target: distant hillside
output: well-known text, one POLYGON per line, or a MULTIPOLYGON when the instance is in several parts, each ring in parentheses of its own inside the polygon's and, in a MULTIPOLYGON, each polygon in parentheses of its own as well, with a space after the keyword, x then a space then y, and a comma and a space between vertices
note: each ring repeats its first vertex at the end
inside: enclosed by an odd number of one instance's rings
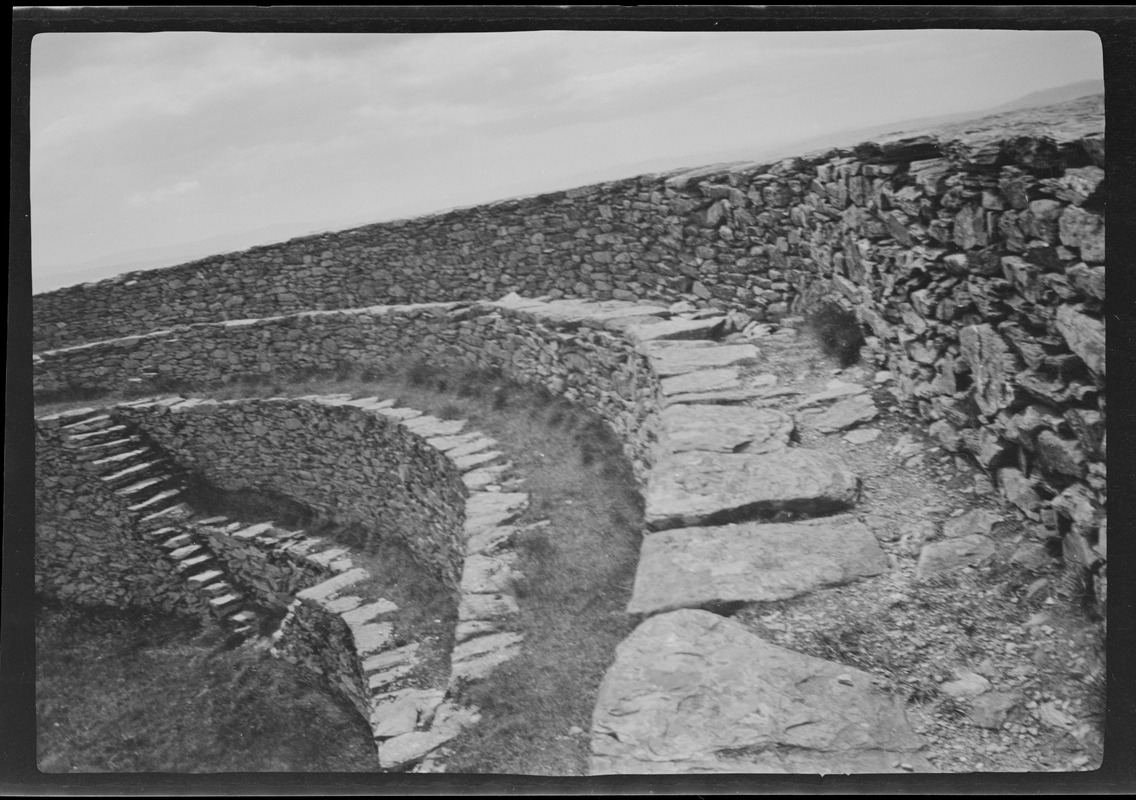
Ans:
POLYGON ((717 163, 773 160, 832 147, 853 145, 884 135, 944 128, 959 123, 973 122, 993 115, 1066 103, 1097 94, 1103 104, 1104 84, 1102 80, 1088 80, 1034 92, 1001 105, 979 110, 929 117, 913 118, 862 128, 844 129, 797 141, 759 152, 744 148, 710 151, 694 157, 684 158, 682 166, 671 161, 665 163, 661 160, 639 163, 639 172, 628 172, 629 175, 669 170, 681 166, 690 168, 717 163))

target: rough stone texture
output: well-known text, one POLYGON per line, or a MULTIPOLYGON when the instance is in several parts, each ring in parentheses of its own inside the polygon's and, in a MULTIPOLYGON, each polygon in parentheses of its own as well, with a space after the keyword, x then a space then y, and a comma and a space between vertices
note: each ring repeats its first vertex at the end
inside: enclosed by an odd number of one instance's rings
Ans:
POLYGON ((655 465, 647 488, 645 520, 650 530, 720 523, 773 515, 780 511, 810 514, 830 513, 851 506, 859 493, 859 479, 834 457, 814 451, 788 449, 767 454, 739 454, 680 452, 662 458, 655 465))
POLYGON ((868 527, 848 517, 830 517, 798 523, 780 524, 743 523, 709 528, 701 527, 677 529, 649 535, 643 540, 629 614, 653 614, 680 608, 718 608, 735 602, 759 602, 786 599, 818 588, 886 572, 889 562, 868 527))
MULTIPOLYGON (((152 543, 144 542, 126 502, 75 459, 75 451, 68 447, 58 425, 67 423, 67 417, 37 421, 35 451, 35 590, 43 595, 85 605, 144 608, 208 616, 208 611, 176 572, 174 562, 165 557, 152 543)), ((94 409, 77 409, 79 417, 94 409)))
POLYGON ((280 492, 301 501, 323 518, 341 524, 359 524, 380 535, 387 534, 401 538, 422 565, 456 588, 464 555, 462 532, 467 491, 453 462, 425 442, 424 438, 379 410, 350 404, 346 399, 325 397, 290 399, 277 398, 162 404, 136 404, 119 408, 114 412, 140 426, 182 466, 198 472, 223 489, 252 488, 280 492))
POLYGON ((746 344, 716 344, 708 342, 682 342, 678 343, 653 343, 653 346, 645 345, 644 350, 652 361, 652 366, 656 374, 662 378, 672 377, 709 368, 733 366, 755 361, 760 353, 755 346, 746 344))
POLYGON ((663 434, 663 444, 670 453, 690 450, 758 453, 778 451, 787 447, 794 425, 791 417, 779 410, 713 405, 684 404, 667 407, 660 416, 663 434))
MULTIPOLYGON (((520 299, 472 306, 449 303, 374 307, 304 313, 248 321, 240 326, 229 323, 202 324, 42 353, 36 356, 36 391, 52 391, 71 386, 106 387, 126 385, 146 386, 165 380, 207 385, 223 383, 239 377, 292 376, 343 368, 387 370, 420 359, 437 368, 464 367, 500 370, 514 380, 543 388, 585 406, 602 417, 624 443, 624 449, 641 478, 646 472, 656 432, 656 411, 659 380, 636 344, 604 326, 639 307, 631 303, 608 302, 603 313, 590 311, 577 301, 543 302, 520 299)), ((374 413, 398 414, 398 410, 375 408, 374 413)))
POLYGON ((996 730, 1001 728, 1006 719, 1008 714, 1014 707, 1022 702, 1022 697, 1016 693, 1002 692, 989 692, 973 699, 967 714, 972 723, 977 726, 996 730))
POLYGON ((968 671, 962 671, 955 680, 945 682, 940 686, 940 690, 951 697, 958 699, 972 699, 988 691, 991 685, 986 678, 976 673, 968 671))
POLYGON ((805 424, 823 433, 831 433, 841 431, 861 423, 871 421, 878 416, 879 410, 869 395, 857 395, 835 403, 820 413, 800 417, 805 424))
POLYGON ((1003 520, 1002 516, 986 509, 971 509, 957 517, 948 520, 943 523, 942 532, 945 538, 957 538, 972 535, 989 535, 994 525, 1003 520))
POLYGON ((969 535, 958 538, 929 543, 923 547, 916 569, 916 578, 925 578, 938 573, 980 563, 993 555, 995 551, 994 543, 988 538, 980 535, 969 535))
POLYGON ((922 772, 933 769, 918 753, 922 745, 904 715, 902 703, 875 689, 867 673, 771 645, 736 623, 705 611, 682 610, 649 618, 617 648, 616 659, 601 685, 593 720, 589 774, 766 773, 847 773, 900 772, 902 763, 922 772))
POLYGON ((1091 371, 1102 379, 1105 377, 1106 364, 1105 351, 1105 332, 1103 322, 1092 318, 1070 305, 1063 305, 1057 309, 1055 320, 1056 327, 1064 337, 1070 349, 1081 358, 1091 371))
MULTIPOLYGON (((864 353, 895 375, 895 391, 927 420, 947 423, 936 432, 995 471, 1017 455, 1032 486, 1010 479, 999 484, 1034 516, 1073 479, 1104 509, 1103 438, 1096 449, 1091 430, 1069 423, 1088 461, 1084 477, 1059 472, 1066 463, 1034 440, 1040 431, 1011 430, 1005 419, 1026 402, 1041 402, 1069 420, 1100 414, 1098 430, 1106 428, 1102 310, 1105 282, 1103 98, 1097 97, 951 126, 899 141, 878 141, 765 164, 721 165, 669 175, 652 175, 311 237, 35 296, 35 387, 42 393, 89 386, 155 385, 164 380, 212 381, 304 370, 388 366, 394 354, 427 355, 436 363, 498 368, 596 409, 623 439, 640 479, 647 474, 655 441, 658 377, 622 331, 670 313, 739 311, 756 320, 776 320, 826 299, 838 303, 872 331, 864 353), (542 303, 526 299, 468 308, 465 303, 512 292, 555 298, 621 299, 635 303, 586 309, 573 300, 539 319, 542 303)), ((697 386, 717 370, 698 370, 687 389, 669 392, 664 402, 733 403, 746 398, 737 373, 720 388, 697 386)))

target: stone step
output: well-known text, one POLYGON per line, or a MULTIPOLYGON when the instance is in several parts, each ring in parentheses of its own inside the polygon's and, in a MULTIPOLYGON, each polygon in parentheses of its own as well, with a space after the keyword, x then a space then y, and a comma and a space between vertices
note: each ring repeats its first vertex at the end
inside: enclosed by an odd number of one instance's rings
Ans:
POLYGON ((642 542, 633 593, 627 611, 631 614, 655 614, 682 608, 699 608, 723 612, 743 603, 780 601, 817 589, 883 573, 890 569, 888 560, 871 530, 848 514, 794 523, 768 524, 750 522, 714 527, 680 528, 646 535, 642 542))
POLYGON ((172 488, 160 492, 147 499, 128 507, 128 510, 135 512, 149 508, 161 503, 164 501, 181 494, 181 488, 172 488))
POLYGON ((682 610, 651 617, 617 647, 615 659, 602 682, 593 716, 588 774, 788 773, 803 774, 886 773, 935 771, 918 751, 925 745, 906 719, 903 700, 876 687, 869 673, 770 644, 737 622, 702 610, 682 610))
POLYGON ((60 430, 66 433, 74 433, 98 430, 110 427, 114 424, 109 414, 103 413, 99 413, 92 416, 87 417, 81 420, 60 426, 60 430))
POLYGON ((166 550, 173 551, 191 544, 195 543, 194 538, 188 533, 179 533, 161 542, 159 546, 166 550))
POLYGON ((764 453, 787 448, 794 428, 793 418, 779 410, 722 405, 685 404, 667 407, 660 415, 663 444, 668 452, 696 451, 764 453))
POLYGON ((201 544, 193 542, 177 547, 176 547, 169 552, 169 556, 176 561, 183 561, 193 556, 206 552, 201 544))
POLYGON ((154 542, 160 542, 178 533, 180 529, 172 526, 168 526, 149 530, 143 532, 144 537, 149 541, 154 542))
POLYGON ((209 598, 208 602, 215 612, 218 612, 226 616, 240 608, 241 596, 235 593, 229 593, 209 598))
POLYGON ((174 476, 166 474, 150 477, 140 481, 115 490, 115 494, 124 497, 130 497, 150 490, 159 491, 165 484, 174 480, 174 476))
POLYGON ((236 612, 228 616, 227 621, 244 627, 238 628, 236 632, 243 632, 251 630, 255 624, 259 621, 258 615, 249 610, 245 609, 236 612))
POLYGON ((138 460, 154 454, 154 451, 147 447, 144 447, 122 452, 102 458, 91 460, 89 463, 95 467, 102 468, 112 467, 121 464, 127 464, 134 460, 138 460))
POLYGON ((192 509, 184 503, 178 503, 168 507, 158 510, 141 518, 138 522, 139 526, 143 528, 150 525, 164 525, 172 521, 178 521, 188 519, 192 514, 192 509))
POLYGON ((90 442, 96 442, 113 436, 126 434, 128 431, 127 427, 123 425, 112 425, 108 427, 83 433, 75 433, 66 435, 68 444, 82 444, 90 442))
POLYGON ((216 579, 222 577, 223 573, 220 570, 213 569, 195 574, 187 578, 187 581, 191 586, 203 588, 216 579))
POLYGON ((661 378, 673 377, 712 368, 719 368, 742 365, 756 362, 759 352, 755 346, 748 344, 716 344, 703 340, 671 342, 652 341, 643 346, 655 372, 661 378))
POLYGON ((836 456, 809 450, 789 448, 769 453, 743 454, 707 452, 681 452, 667 455, 656 462, 649 476, 646 494, 645 522, 649 530, 720 524, 755 519, 770 519, 779 514, 814 516, 845 510, 858 501, 860 481, 836 456))
POLYGON ((232 585, 223 580, 220 580, 200 587, 201 592, 210 597, 219 597, 231 593, 233 589, 232 585))
POLYGON ((141 439, 136 436, 127 436, 99 442, 87 442, 77 446, 76 460, 87 460, 124 451, 141 445, 141 439))
POLYGON ((103 413, 102 410, 92 407, 81 407, 36 418, 36 426, 42 429, 62 429, 65 425, 86 420, 103 413))
POLYGON ((159 457, 154 459, 137 464, 130 465, 116 472, 99 476, 101 480, 111 485, 118 484, 126 481, 137 480, 142 477, 149 475, 150 471, 160 469, 167 463, 164 458, 159 457))
POLYGON ((210 564, 214 559, 213 553, 205 552, 198 555, 182 560, 176 564, 176 568, 180 571, 185 571, 210 564))

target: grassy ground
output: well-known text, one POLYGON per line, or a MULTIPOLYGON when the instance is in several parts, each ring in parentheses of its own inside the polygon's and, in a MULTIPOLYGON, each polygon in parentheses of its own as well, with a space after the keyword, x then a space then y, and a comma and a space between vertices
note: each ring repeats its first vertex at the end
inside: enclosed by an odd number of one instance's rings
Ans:
MULTIPOLYGON (((587 734, 598 686, 618 644, 633 627, 623 611, 631 592, 642 527, 642 500, 617 440, 592 416, 545 393, 522 388, 485 373, 436 371, 419 364, 389 374, 325 377, 289 383, 238 384, 189 394, 227 399, 242 396, 293 396, 324 393, 387 397, 437 417, 468 419, 468 430, 480 430, 498 441, 514 466, 508 477, 523 479, 516 489, 530 493, 530 507, 520 522, 548 520, 548 524, 522 535, 516 544, 521 555, 517 588, 521 615, 516 627, 524 636, 524 653, 467 694, 465 700, 482 708, 482 721, 451 743, 444 759, 447 772, 567 775, 584 775, 588 750, 587 734)), ((414 580, 396 580, 403 572, 396 558, 375 558, 387 566, 395 602, 434 616, 430 590, 414 580)), ((122 397, 66 398, 36 410, 40 414, 70 407, 111 404, 122 397)), ((212 753, 198 751, 182 760, 183 768, 212 769, 212 753)), ((349 750, 356 746, 346 729, 338 728, 326 737, 349 750)), ((125 762, 111 769, 134 769, 125 762)), ((131 658, 125 649, 115 659, 131 658)))
POLYGON ((50 773, 88 772, 376 771, 377 762, 365 722, 343 701, 320 687, 313 675, 252 648, 223 649, 216 631, 202 631, 194 620, 159 615, 45 606, 37 610, 37 707, 39 768, 50 773))

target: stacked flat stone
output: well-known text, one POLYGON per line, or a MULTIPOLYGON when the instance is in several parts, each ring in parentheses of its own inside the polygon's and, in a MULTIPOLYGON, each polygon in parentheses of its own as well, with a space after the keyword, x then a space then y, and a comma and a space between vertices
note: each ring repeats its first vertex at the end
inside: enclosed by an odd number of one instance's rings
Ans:
POLYGON ((463 502, 467 492, 461 468, 426 441, 431 436, 458 434, 463 422, 438 420, 411 409, 394 409, 394 401, 375 398, 353 400, 348 396, 317 396, 301 398, 238 399, 224 402, 194 399, 175 404, 135 404, 118 412, 141 427, 177 461, 225 490, 253 489, 277 491, 298 500, 325 520, 340 524, 358 524, 378 535, 391 535, 403 541, 421 565, 453 589, 458 585, 463 555, 460 548, 463 502))
MULTIPOLYGON (((775 320, 827 297, 852 310, 873 333, 869 345, 896 374, 901 396, 912 401, 946 447, 968 453, 997 479, 1000 490, 1026 513, 1064 534, 1068 558, 1099 572, 1106 552, 1104 166, 1103 98, 1096 97, 769 163, 740 163, 613 182, 310 237, 51 292, 34 297, 37 390, 178 378, 195 381, 264 374, 292 364, 314 369, 386 361, 406 344, 449 361, 455 353, 508 353, 506 330, 444 324, 470 312, 451 304, 507 294, 695 305, 740 310, 757 320, 775 320), (57 349, 124 337, 77 354, 57 349), (189 331, 179 326, 223 321, 233 327, 189 331), (391 316, 391 304, 416 304, 417 310, 391 316)), ((709 390, 667 377, 668 396, 739 391, 736 372, 724 366, 709 390)), ((625 409, 605 415, 621 435, 631 430, 625 409)))
MULTIPOLYGON (((251 635, 261 619, 207 541, 187 523, 196 513, 181 497, 187 476, 137 428, 116 415, 113 409, 81 409, 38 419, 37 496, 37 588, 44 593, 84 603, 153 607, 211 615, 236 634, 251 635), (56 487, 69 489, 64 499, 51 489, 56 487)), ((155 402, 168 403, 180 400, 175 398, 155 402)))
MULTIPOLYGON (((274 653, 324 677, 329 686, 349 700, 372 727, 383 769, 410 768, 477 719, 477 712, 446 699, 449 692, 481 680, 520 651, 523 637, 512 630, 518 610, 513 594, 513 521, 527 506, 527 494, 501 491, 498 480, 507 467, 492 439, 475 431, 463 432, 465 422, 440 420, 385 400, 334 395, 298 399, 239 400, 226 404, 176 396, 138 400, 108 409, 83 409, 37 420, 43 441, 37 475, 43 510, 61 517, 60 524, 41 531, 37 565, 38 588, 82 602, 147 605, 211 613, 238 633, 252 633, 257 618, 240 602, 247 593, 259 605, 287 611, 272 639, 274 653), (334 431, 360 449, 397 447, 388 469, 422 501, 426 488, 450 485, 437 502, 457 503, 445 516, 458 530, 423 548, 408 540, 412 552, 429 554, 423 565, 441 574, 458 564, 459 621, 447 687, 416 687, 417 643, 395 646, 390 615, 398 608, 388 600, 357 591, 372 577, 352 561, 350 549, 269 523, 246 524, 221 517, 202 517, 178 499, 186 465, 209 476, 215 461, 232 457, 215 434, 220 430, 238 444, 273 448, 249 454, 275 473, 276 484, 304 493, 316 476, 309 468, 294 485, 283 441, 298 442, 303 425, 311 431, 334 431), (129 594, 110 565, 125 560, 132 566, 131 576, 158 576, 169 561, 180 578, 175 591, 145 581, 148 592, 129 594), (100 542, 72 535, 70 547, 60 544, 69 527, 94 510, 100 542), (55 512, 53 488, 72 488, 82 511, 55 512), (86 486, 67 475, 83 463, 106 485, 86 486), (100 510, 110 490, 127 506, 100 510), (218 423, 217 428, 187 426, 185 415, 218 423), (245 426, 255 426, 258 441, 240 438, 245 426), (267 427, 290 432, 287 440, 270 435, 267 427), (139 536, 146 545, 132 549, 128 536, 139 536), (166 453, 154 442, 175 448, 166 453), (195 451, 189 443, 209 445, 195 451)), ((378 508, 393 487, 382 482, 379 462, 343 460, 344 449, 335 450, 338 465, 360 464, 371 483, 371 502, 378 508)), ((415 530, 426 537, 433 529, 420 526, 415 530)), ((428 501, 417 510, 428 516, 428 501)), ((341 473, 338 486, 351 484, 341 473)))

